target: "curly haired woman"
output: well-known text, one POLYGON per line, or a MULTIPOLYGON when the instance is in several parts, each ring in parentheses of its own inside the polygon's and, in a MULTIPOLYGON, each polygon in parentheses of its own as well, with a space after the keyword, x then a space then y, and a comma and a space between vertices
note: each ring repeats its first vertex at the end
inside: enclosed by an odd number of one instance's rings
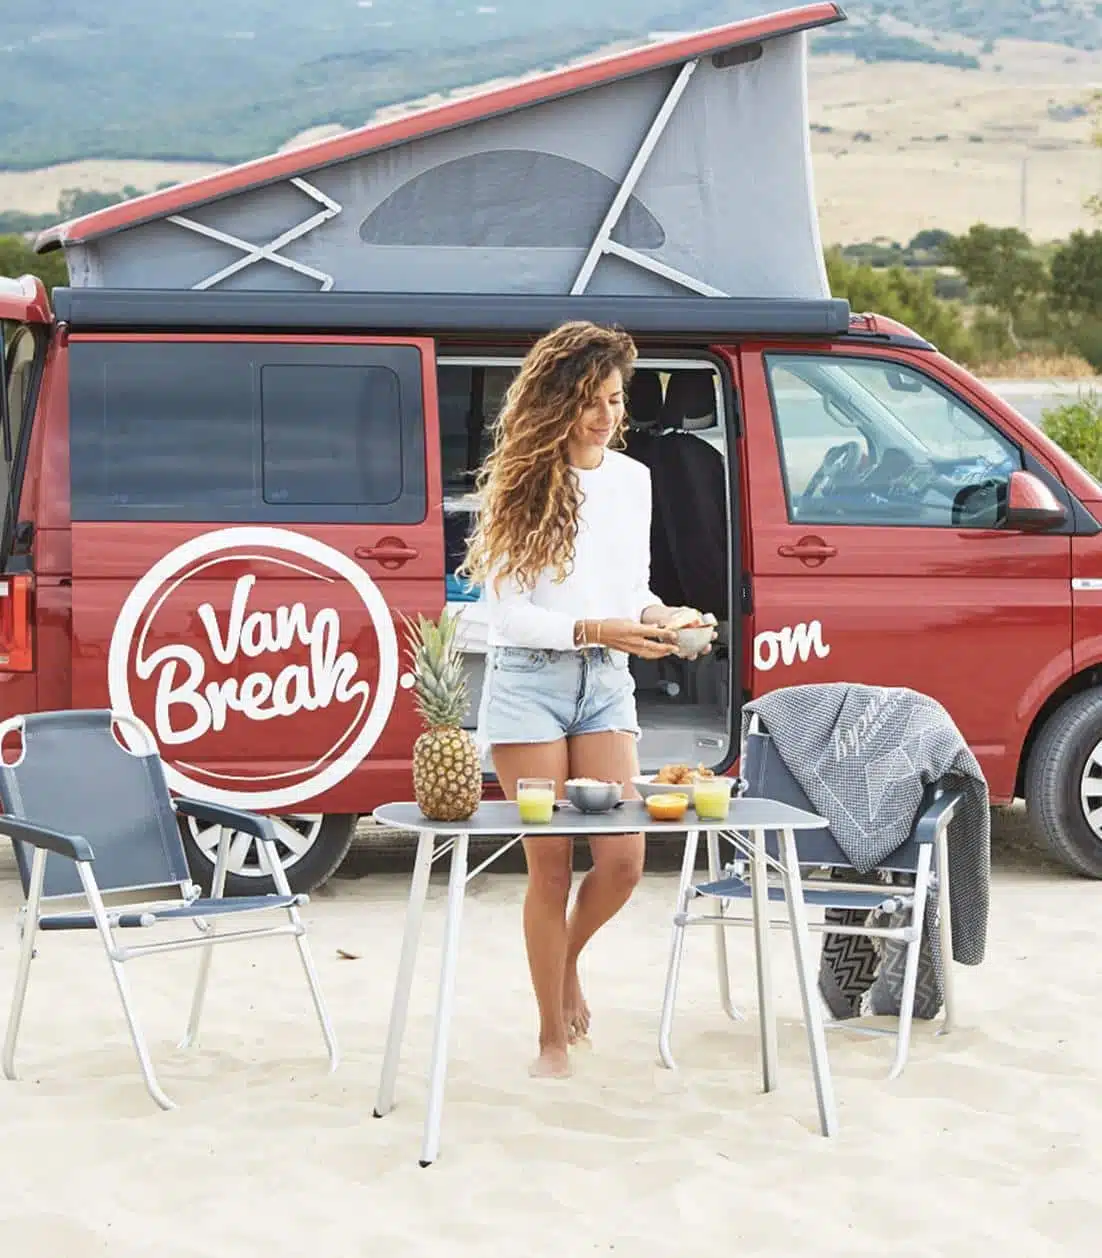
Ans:
MULTIPOLYGON (((495 447, 480 476, 480 516, 463 570, 485 586, 489 617, 489 655, 479 720, 480 741, 491 748, 494 767, 507 798, 515 798, 518 778, 537 777, 555 781, 561 799, 566 779, 584 777, 620 782, 631 797, 639 732, 629 654, 653 660, 676 652, 675 626, 697 614, 690 609, 666 607, 650 590, 651 483, 645 467, 611 448, 626 426, 625 393, 636 360, 636 347, 624 332, 577 321, 560 327, 534 345, 509 391, 495 429, 495 447)), ((570 1073, 568 1047, 588 1034, 590 1015, 578 980, 578 956, 592 936, 627 902, 643 871, 644 837, 636 834, 601 837, 590 843, 593 862, 567 915, 572 878, 572 838, 561 836, 533 836, 524 842, 529 878, 524 910, 525 940, 540 1022, 539 1053, 530 1070, 535 1076, 564 1077, 570 1073)))

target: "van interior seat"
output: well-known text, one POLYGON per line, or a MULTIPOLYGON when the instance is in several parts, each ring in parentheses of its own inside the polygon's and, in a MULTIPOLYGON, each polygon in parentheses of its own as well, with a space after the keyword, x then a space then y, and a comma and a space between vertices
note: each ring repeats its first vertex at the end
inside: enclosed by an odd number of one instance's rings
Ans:
POLYGON ((660 426, 664 402, 661 378, 659 372, 652 368, 641 368, 635 372, 628 386, 626 399, 629 424, 633 430, 653 430, 660 426))
POLYGON ((717 423, 717 403, 714 373, 706 369, 684 369, 671 372, 662 409, 660 426, 664 430, 691 432, 713 428, 717 423))

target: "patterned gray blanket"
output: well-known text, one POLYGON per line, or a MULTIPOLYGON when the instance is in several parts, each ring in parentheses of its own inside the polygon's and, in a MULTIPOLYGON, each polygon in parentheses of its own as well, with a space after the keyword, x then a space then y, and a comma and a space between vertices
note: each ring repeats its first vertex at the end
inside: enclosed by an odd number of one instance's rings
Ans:
MULTIPOLYGON (((846 682, 787 687, 753 700, 742 709, 742 739, 756 713, 772 735, 776 750, 817 811, 829 821, 833 835, 857 871, 869 873, 907 839, 927 785, 946 781, 965 794, 948 832, 953 952, 958 963, 980 965, 985 952, 990 880, 990 818, 988 788, 977 760, 945 708, 934 699, 909 689, 877 687, 846 682)), ((928 928, 927 937, 936 971, 942 970, 936 931, 928 928)))

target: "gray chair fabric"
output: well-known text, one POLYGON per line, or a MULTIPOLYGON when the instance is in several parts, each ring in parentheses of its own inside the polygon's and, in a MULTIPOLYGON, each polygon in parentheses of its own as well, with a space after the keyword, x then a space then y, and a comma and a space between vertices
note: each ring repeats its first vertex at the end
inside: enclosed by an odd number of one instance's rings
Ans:
POLYGON ((172 799, 153 735, 141 722, 103 709, 36 713, 0 723, 0 750, 17 734, 22 744, 11 761, 0 754, 0 833, 12 840, 27 902, 19 917, 20 955, 2 1057, 4 1076, 15 1079, 15 1053, 38 932, 91 929, 100 934, 148 1092, 161 1108, 174 1108, 159 1084, 131 1001, 124 965, 129 960, 152 953, 194 947, 202 952, 183 1046, 196 1043, 214 945, 235 940, 282 936, 294 938, 328 1051, 330 1070, 339 1064, 336 1041, 298 911, 309 897, 292 893, 276 849, 272 820, 201 800, 172 799), (224 897, 230 840, 237 831, 255 836, 269 864, 278 894, 237 898, 224 897), (199 899, 199 888, 191 882, 177 816, 190 815, 222 828, 210 898, 199 899), (171 923, 192 924, 197 934, 146 943, 119 942, 115 930, 136 931, 171 923), (270 911, 283 913, 285 921, 276 925, 257 924, 220 932, 215 923, 270 911), (161 892, 159 899, 134 903, 137 892, 161 892))
MULTIPOLYGON (((0 802, 6 815, 34 821, 58 832, 82 836, 95 851, 95 878, 100 891, 177 886, 190 880, 183 844, 159 757, 135 755, 123 748, 116 738, 111 712, 101 710, 35 713, 23 719, 23 752, 17 764, 0 766, 0 802)), ((43 897, 82 894, 82 886, 75 863, 57 853, 48 854, 43 897)), ((17 839, 12 841, 25 894, 29 889, 33 847, 17 839)))

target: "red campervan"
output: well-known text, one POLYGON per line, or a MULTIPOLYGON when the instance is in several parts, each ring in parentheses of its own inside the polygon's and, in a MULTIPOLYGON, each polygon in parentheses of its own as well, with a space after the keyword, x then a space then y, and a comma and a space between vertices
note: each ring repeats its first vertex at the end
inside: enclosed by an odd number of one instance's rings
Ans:
MULTIPOLYGON (((663 599, 713 610, 720 621, 718 651, 694 663, 636 664, 644 770, 675 760, 732 766, 742 701, 776 686, 836 679, 911 686, 943 701, 980 757, 996 803, 1024 795, 1054 849, 1077 871, 1102 877, 1102 488, 1026 420, 909 330, 829 297, 807 159, 806 31, 841 18, 835 4, 815 4, 607 58, 340 136, 112 208, 51 232, 39 246, 66 248, 72 286, 48 296, 34 280, 2 280, 5 501, 0 557, 0 714, 107 705, 139 715, 157 735, 174 789, 279 816, 287 874, 298 889, 318 885, 345 856, 357 815, 409 792, 416 725, 397 613, 459 613, 475 709, 486 647, 482 603, 454 576, 476 504, 470 491, 503 395, 531 339, 566 317, 618 322, 635 334, 642 355, 631 393, 627 453, 648 465, 654 486, 653 585, 663 599)), ((258 891, 268 880, 247 835, 232 844, 230 891, 258 891)), ((208 878, 217 835, 197 827, 186 836, 197 876, 208 878)))

